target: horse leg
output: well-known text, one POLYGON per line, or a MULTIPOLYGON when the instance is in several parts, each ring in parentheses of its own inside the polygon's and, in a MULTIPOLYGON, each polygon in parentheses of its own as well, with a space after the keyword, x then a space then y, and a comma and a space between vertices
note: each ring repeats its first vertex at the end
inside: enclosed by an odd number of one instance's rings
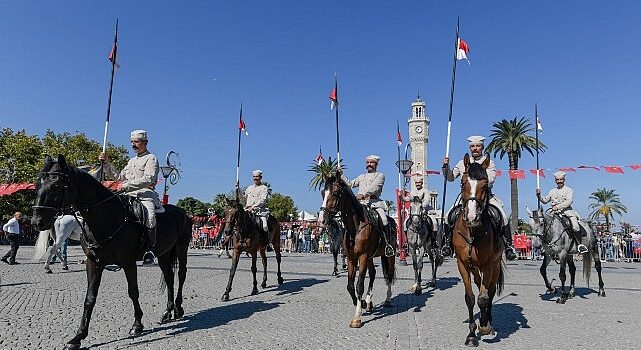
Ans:
POLYGON ((284 280, 282 276, 281 269, 281 257, 282 259, 281 250, 279 249, 275 249, 276 260, 277 264, 277 281, 278 285, 280 285, 284 283, 284 280))
POLYGON ((162 272, 164 280, 167 290, 167 302, 166 309, 161 318, 160 324, 168 322, 172 319, 172 312, 175 308, 174 299, 174 279, 173 262, 170 258, 170 254, 166 254, 158 257, 158 264, 162 272))
POLYGON ((370 312, 373 308, 373 302, 371 301, 372 297, 373 288, 376 272, 375 266, 374 265, 373 260, 370 260, 368 266, 369 282, 368 289, 365 302, 366 306, 365 307, 366 311, 370 312))
POLYGON ((84 310, 80 326, 76 333, 75 337, 68 342, 64 348, 66 350, 76 350, 80 349, 81 340, 85 339, 88 334, 88 329, 93 309, 95 305, 103 270, 103 266, 98 266, 92 258, 87 258, 86 261, 87 285, 87 290, 84 303, 84 310))
POLYGON ((540 273, 542 276, 544 280, 546 288, 546 293, 555 293, 555 289, 552 286, 547 277, 547 267, 550 263, 551 259, 548 254, 544 254, 544 258, 542 262, 542 264, 540 268, 540 273))
POLYGON ((356 284, 356 297, 357 299, 354 316, 350 323, 350 327, 355 328, 360 328, 362 325, 361 319, 362 307, 366 306, 364 301, 362 299, 364 291, 364 281, 366 273, 368 268, 369 260, 366 254, 362 254, 359 258, 358 264, 359 272, 358 280, 356 284))
POLYGON ((576 265, 575 265, 573 257, 571 257, 567 260, 568 266, 568 268, 570 275, 569 298, 573 298, 575 295, 575 281, 576 265))
POLYGON ((382 257, 381 260, 384 277, 386 284, 387 288, 386 299, 383 305, 388 308, 392 307, 391 300, 392 290, 392 286, 394 281, 395 271, 395 256, 390 257, 382 257))
POLYGON ((477 300, 480 310, 479 333, 485 335, 493 333, 493 328, 490 322, 491 306, 490 289, 495 286, 498 279, 498 273, 495 271, 494 266, 490 266, 486 265, 484 269, 482 279, 479 290, 478 301, 477 300))
POLYGON ((50 274, 52 274, 53 273, 50 267, 51 262, 53 257, 56 253, 56 249, 55 244, 51 246, 50 246, 48 251, 47 258, 46 260, 44 270, 45 268, 45 273, 50 274))
POLYGON ((251 295, 255 295, 258 294, 257 281, 256 277, 257 269, 256 262, 257 264, 257 252, 252 250, 251 255, 252 263, 251 270, 253 278, 253 288, 251 294, 251 295))
POLYGON ((465 287, 465 300, 468 310, 468 316, 469 332, 467 336, 465 341, 465 345, 475 347, 479 345, 478 340, 476 336, 476 329, 477 327, 474 318, 474 304, 475 306, 474 294, 472 288, 470 273, 467 269, 467 263, 461 260, 457 253, 457 265, 463 282, 465 287))
POLYGON ((332 247, 332 251, 334 262, 334 266, 333 270, 332 275, 337 276, 338 276, 338 251, 333 245, 332 247))
POLYGON ((429 253, 431 269, 432 274, 430 282, 428 282, 428 286, 434 288, 436 288, 436 277, 437 269, 438 267, 436 262, 435 259, 437 259, 437 254, 435 250, 434 249, 430 249, 429 253))
POLYGON ((230 270, 230 276, 229 274, 228 284, 224 293, 222 297, 221 298, 222 301, 228 301, 229 299, 229 294, 232 289, 232 284, 240 256, 240 250, 238 249, 234 249, 234 254, 232 258, 232 262, 230 270))
POLYGON ((182 318, 184 314, 184 309, 182 308, 183 296, 183 288, 186 277, 187 266, 188 242, 181 248, 177 247, 178 255, 178 280, 179 280, 175 303, 174 314, 174 318, 178 319, 182 318))
POLYGON ((134 322, 129 332, 129 336, 136 336, 141 334, 144 328, 141 321, 143 314, 142 310, 139 303, 139 291, 137 277, 137 268, 135 264, 129 266, 123 267, 125 274, 128 286, 128 294, 133 303, 134 311, 134 322))
MULTIPOLYGON (((267 288, 267 259, 265 251, 265 249, 262 249, 258 252, 260 252, 261 259, 263 266, 263 280, 261 286, 262 289, 267 288)), ((278 251, 281 249, 274 249, 274 251, 278 251)))
POLYGON ((559 276, 561 283, 561 291, 560 296, 557 300, 556 302, 562 304, 566 302, 568 297, 568 294, 566 294, 565 290, 566 272, 565 274, 566 264, 566 255, 562 253, 559 258, 560 258, 560 269, 559 276))
POLYGON ((598 254, 598 250, 595 249, 592 253, 592 257, 594 262, 594 265, 598 275, 599 285, 598 297, 605 297, 606 295, 604 288, 604 283, 602 279, 602 267, 599 255, 598 254))
POLYGON ((422 279, 423 258, 425 251, 424 246, 420 246, 413 254, 414 263, 415 277, 415 287, 414 291, 415 295, 422 295, 422 285, 421 287, 422 279))
POLYGON ((354 307, 355 306, 357 305, 357 301, 354 284, 355 277, 357 264, 356 260, 352 258, 348 259, 348 278, 347 289, 352 299, 354 307))

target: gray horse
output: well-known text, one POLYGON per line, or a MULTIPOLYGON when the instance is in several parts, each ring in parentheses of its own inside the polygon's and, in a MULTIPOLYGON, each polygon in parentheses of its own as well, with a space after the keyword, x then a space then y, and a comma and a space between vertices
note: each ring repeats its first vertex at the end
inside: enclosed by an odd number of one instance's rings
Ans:
MULTIPOLYGON (((553 213, 549 210, 545 212, 537 211, 530 212, 528 209, 534 233, 533 246, 538 248, 542 248, 544 253, 544 259, 540 268, 540 272, 544 280, 548 293, 554 293, 556 291, 548 280, 546 272, 547 266, 554 257, 557 257, 560 268, 559 276, 561 283, 561 294, 556 303, 565 303, 567 299, 575 296, 575 275, 576 267, 574 263, 573 255, 578 253, 577 249, 577 245, 567 232, 569 228, 562 223, 562 219, 559 214, 553 213), (565 272, 567 262, 570 274, 570 284, 569 289, 566 293, 565 286, 566 276, 565 272)), ((601 273, 601 264, 595 236, 587 224, 581 221, 580 222, 582 236, 582 242, 588 248, 588 252, 583 255, 583 275, 589 288, 592 260, 594 260, 594 264, 598 274, 599 284, 598 297, 605 297, 604 285, 601 273)))
POLYGON ((41 259, 46 253, 48 253, 44 268, 46 273, 51 274, 52 272, 50 265, 53 258, 56 255, 61 262, 63 270, 68 270, 67 260, 60 254, 61 245, 68 239, 79 241, 82 231, 81 225, 83 221, 81 217, 74 217, 74 215, 62 215, 57 217, 52 228, 53 229, 41 231, 35 246, 36 246, 33 259, 37 261, 41 259), (54 239, 54 243, 47 251, 49 239, 50 237, 54 239))
POLYGON ((342 256, 342 270, 346 270, 347 267, 345 254, 342 251, 342 245, 344 234, 344 226, 339 216, 338 216, 329 222, 328 228, 328 232, 330 236, 331 242, 331 251, 333 255, 334 265, 332 275, 337 276, 339 275, 338 264, 338 255, 341 254, 342 256))
POLYGON ((415 276, 415 282, 410 289, 416 295, 422 294, 421 276, 423 265, 423 258, 426 252, 429 254, 432 270, 432 279, 427 283, 427 287, 436 287, 436 275, 437 267, 441 265, 443 261, 442 257, 438 252, 438 248, 436 242, 438 234, 434 230, 434 224, 429 216, 425 215, 419 198, 414 197, 410 205, 410 211, 408 219, 406 221, 406 231, 408 247, 412 257, 415 276))

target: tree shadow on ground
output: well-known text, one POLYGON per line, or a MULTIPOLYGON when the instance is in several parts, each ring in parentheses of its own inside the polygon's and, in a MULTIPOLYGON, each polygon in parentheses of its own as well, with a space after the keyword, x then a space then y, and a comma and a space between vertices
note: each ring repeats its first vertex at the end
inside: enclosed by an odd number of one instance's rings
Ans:
POLYGON ((511 303, 501 303, 499 304, 493 304, 492 311, 493 320, 492 325, 496 332, 495 336, 490 339, 482 339, 483 342, 488 343, 496 343, 509 337, 520 329, 523 328, 530 328, 528 321, 523 312, 523 308, 517 304, 511 303))

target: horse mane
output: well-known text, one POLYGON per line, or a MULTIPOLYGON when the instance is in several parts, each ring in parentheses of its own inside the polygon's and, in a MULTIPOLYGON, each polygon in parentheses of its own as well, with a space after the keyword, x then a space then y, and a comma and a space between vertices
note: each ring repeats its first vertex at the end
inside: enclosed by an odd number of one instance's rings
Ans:
POLYGON ((469 178, 475 180, 488 180, 488 177, 486 169, 480 164, 478 163, 470 163, 466 171, 469 178))
POLYGON ((360 203, 351 189, 343 179, 339 177, 335 177, 333 181, 338 181, 338 183, 341 188, 342 192, 346 193, 346 195, 355 213, 359 219, 364 219, 365 217, 364 207, 360 203))

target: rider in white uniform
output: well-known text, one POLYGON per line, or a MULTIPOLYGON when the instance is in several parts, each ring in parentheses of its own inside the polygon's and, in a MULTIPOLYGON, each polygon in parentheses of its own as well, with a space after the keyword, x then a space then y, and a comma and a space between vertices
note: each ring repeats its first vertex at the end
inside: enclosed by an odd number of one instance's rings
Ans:
POLYGON ((577 244, 577 249, 580 254, 588 252, 587 247, 581 243, 580 229, 578 219, 578 214, 573 210, 571 206, 573 202, 573 190, 569 187, 565 185, 565 179, 566 173, 562 171, 554 172, 555 181, 558 187, 550 190, 547 196, 541 196, 540 188, 536 190, 538 200, 542 203, 545 204, 552 202, 552 209, 555 213, 566 216, 569 218, 572 228, 572 235, 578 245, 577 244))
POLYGON ((247 199, 245 209, 252 212, 260 218, 263 230, 268 233, 267 221, 269 214, 269 210, 267 204, 269 196, 269 191, 267 186, 262 183, 262 170, 254 170, 252 173, 254 183, 245 190, 245 195, 247 199))

